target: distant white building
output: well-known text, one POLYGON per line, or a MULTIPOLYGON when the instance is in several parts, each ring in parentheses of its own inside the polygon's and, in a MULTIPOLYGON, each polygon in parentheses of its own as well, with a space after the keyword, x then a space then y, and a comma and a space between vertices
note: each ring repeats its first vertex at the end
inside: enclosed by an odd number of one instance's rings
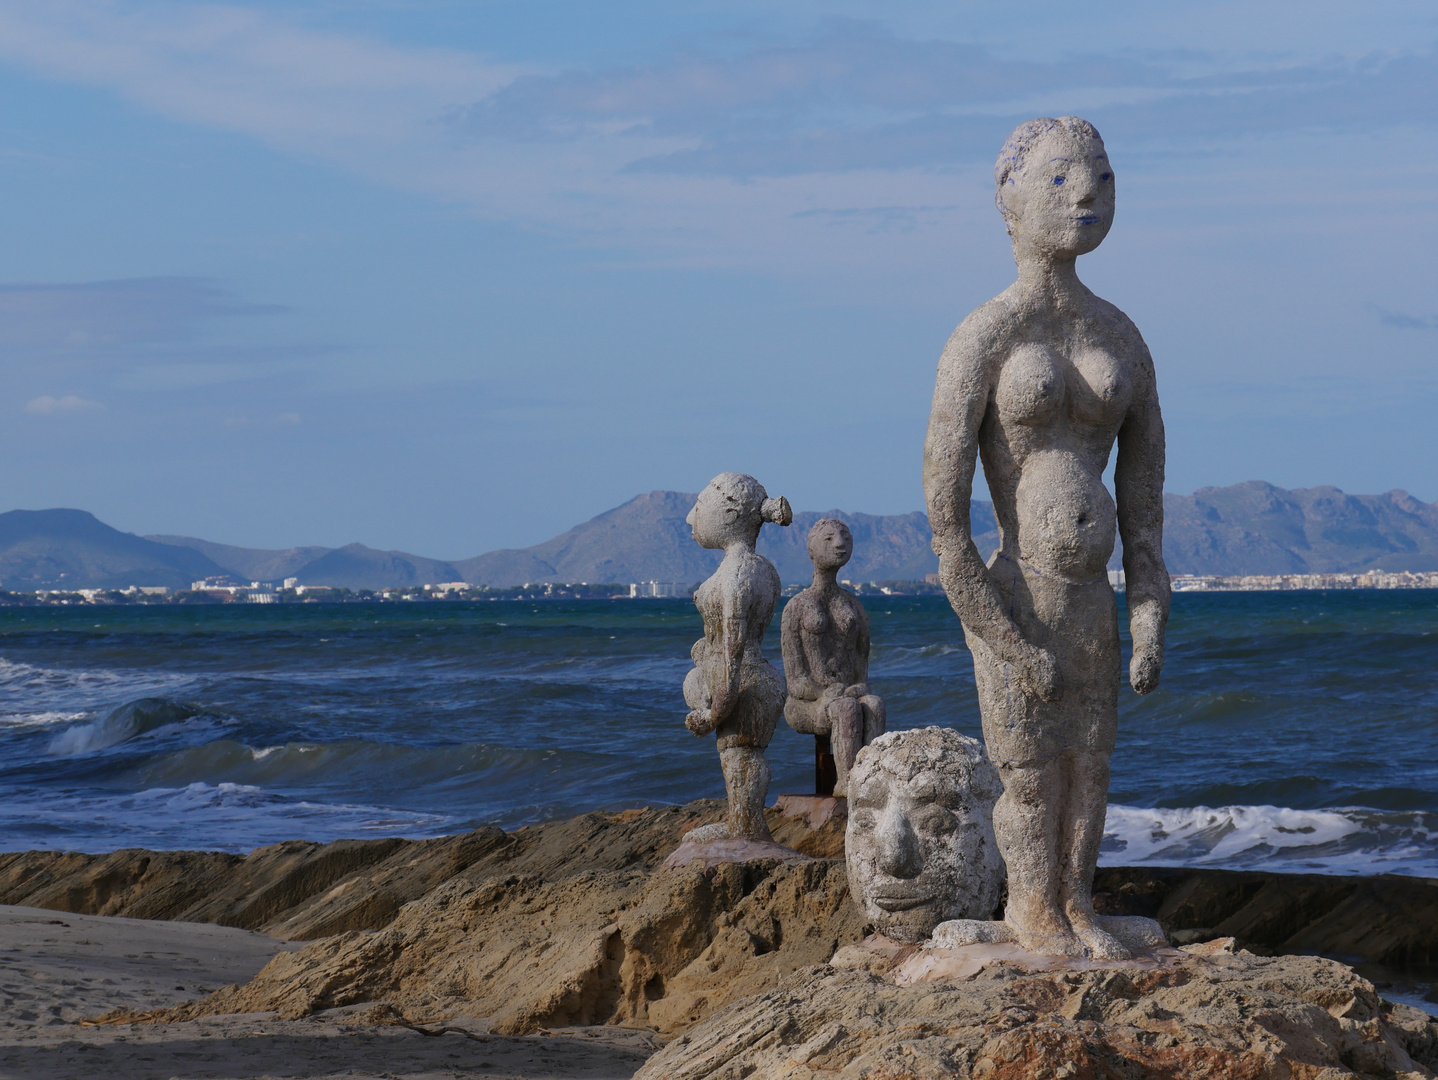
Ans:
POLYGON ((1126 586, 1125 570, 1108 570, 1108 579, 1111 586, 1116 590, 1124 590, 1126 586))
POLYGON ((277 602, 277 596, 274 592, 251 590, 247 595, 247 599, 249 603, 269 604, 277 602))
POLYGON ((283 580, 283 588, 288 590, 295 589, 299 586, 299 579, 296 577, 288 577, 283 580))
POLYGON ((687 598, 692 595, 692 588, 688 583, 680 582, 662 582, 650 580, 646 582, 630 583, 630 598, 687 598))
POLYGON ((459 582, 450 582, 434 584, 427 584, 423 586, 425 591, 443 594, 466 591, 472 587, 469 583, 461 581, 459 582))

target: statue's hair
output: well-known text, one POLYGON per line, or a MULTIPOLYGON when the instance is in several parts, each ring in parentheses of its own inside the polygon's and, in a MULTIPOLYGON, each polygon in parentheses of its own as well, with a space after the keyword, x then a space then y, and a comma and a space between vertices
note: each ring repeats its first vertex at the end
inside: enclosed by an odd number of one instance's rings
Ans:
POLYGON ((998 772, 989 761, 981 743, 950 728, 932 726, 889 732, 878 737, 860 751, 850 773, 850 791, 881 771, 893 779, 905 783, 911 782, 923 772, 936 772, 949 776, 960 786, 975 790, 994 800, 1003 792, 998 772))
POLYGON ((1075 116, 1064 116, 1059 118, 1043 117, 1021 123, 1010 135, 1001 150, 995 165, 995 201, 1011 234, 1013 215, 1003 200, 1003 190, 1013 174, 1023 169, 1029 152, 1037 141, 1046 134, 1057 131, 1079 138, 1091 139, 1102 144, 1102 137, 1092 123, 1075 116))
POLYGON ((792 522, 793 514, 789 503, 784 497, 770 498, 764 487, 753 477, 747 474, 725 472, 715 477, 711 483, 743 519, 757 517, 759 523, 768 522, 786 526, 792 522))

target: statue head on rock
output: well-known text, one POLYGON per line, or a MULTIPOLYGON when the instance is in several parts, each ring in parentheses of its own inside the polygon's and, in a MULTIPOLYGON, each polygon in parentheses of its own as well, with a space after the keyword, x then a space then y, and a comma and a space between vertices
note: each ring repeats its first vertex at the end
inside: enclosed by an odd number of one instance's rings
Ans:
POLYGON ((1003 790, 998 775, 977 741, 946 728, 932 727, 883 734, 859 752, 849 779, 849 817, 845 843, 850 889, 868 924, 895 941, 912 942, 926 940, 939 923, 954 919, 990 918, 998 902, 1004 872, 992 826, 993 806, 1003 790))

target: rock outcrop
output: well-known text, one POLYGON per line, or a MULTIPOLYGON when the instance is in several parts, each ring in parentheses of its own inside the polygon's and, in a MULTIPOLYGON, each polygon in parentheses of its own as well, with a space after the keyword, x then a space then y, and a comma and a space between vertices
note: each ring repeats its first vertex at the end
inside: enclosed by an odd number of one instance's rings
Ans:
MULTIPOLYGON (((791 799, 767 815, 775 839, 810 859, 662 869, 684 832, 722 817, 721 802, 593 815, 508 832, 493 828, 438 839, 285 843, 240 856, 205 852, 0 853, 0 901, 78 913, 208 922, 261 930, 310 945, 277 957, 254 979, 154 1019, 175 1019, 257 1010, 298 1017, 339 1005, 375 1002, 413 1020, 482 1017, 499 1034, 585 1024, 633 1024, 686 1038, 655 1061, 690 1070, 645 1076, 845 1076, 844 1053, 875 1068, 869 1077, 1024 1076, 1018 1061, 1052 1068, 1051 1077, 1242 1076, 1333 1080, 1366 1061, 1399 1062, 1396 1045, 1420 1067, 1437 1053, 1438 1037, 1421 1013, 1372 1003, 1374 989, 1340 965, 1308 957, 1227 956, 1193 967, 1185 984, 1151 972, 1028 973, 991 967, 969 981, 898 987, 874 975, 829 966, 837 950, 869 932, 850 896, 842 857, 845 818, 829 800, 791 799), (716 1054, 711 1072, 695 1072, 690 1047, 716 1054), (780 1027, 780 1006, 796 1010, 793 1030, 780 1027), (1003 1059, 979 1052, 1003 1036, 1003 1059)), ((1438 954, 1438 882, 1384 875, 1368 878, 1157 868, 1101 868, 1095 886, 1104 914, 1156 916, 1175 941, 1194 942, 1235 932, 1253 952, 1314 951, 1390 964, 1431 962, 1438 954)))
POLYGON ((1033 974, 1005 965, 986 968, 968 980, 898 986, 866 971, 820 966, 798 974, 779 988, 731 1005, 668 1044, 635 1075, 635 1080, 860 1080, 1123 1080, 1140 1078, 1254 1080, 1335 1080, 1350 1076, 1411 1080, 1430 1077, 1438 1061, 1438 1022, 1415 1009, 1381 1001, 1370 984, 1339 963, 1315 957, 1262 958, 1249 953, 1216 952, 1153 971, 1093 970, 1033 974))

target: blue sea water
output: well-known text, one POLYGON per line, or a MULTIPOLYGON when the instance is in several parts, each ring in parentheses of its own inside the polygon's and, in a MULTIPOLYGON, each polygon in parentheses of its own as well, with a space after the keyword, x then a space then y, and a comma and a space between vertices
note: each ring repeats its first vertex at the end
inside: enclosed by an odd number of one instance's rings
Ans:
MULTIPOLYGON (((680 689, 701 621, 689 601, 566 601, 0 609, 0 849, 198 848, 243 851, 281 839, 436 835, 490 823, 511 826, 602 809, 680 802, 724 793, 712 740, 688 735, 680 689)), ((1283 593, 1181 594, 1175 597, 1163 686, 1145 699, 1124 690, 1103 862, 1438 875, 1438 591, 1283 593)), ((940 724, 979 734, 970 662, 954 615, 940 598, 872 599, 872 686, 887 699, 891 728, 940 724)), ((781 726, 770 749, 775 792, 812 790, 812 742, 781 726)), ((777 617, 768 649, 777 658, 777 617)))

